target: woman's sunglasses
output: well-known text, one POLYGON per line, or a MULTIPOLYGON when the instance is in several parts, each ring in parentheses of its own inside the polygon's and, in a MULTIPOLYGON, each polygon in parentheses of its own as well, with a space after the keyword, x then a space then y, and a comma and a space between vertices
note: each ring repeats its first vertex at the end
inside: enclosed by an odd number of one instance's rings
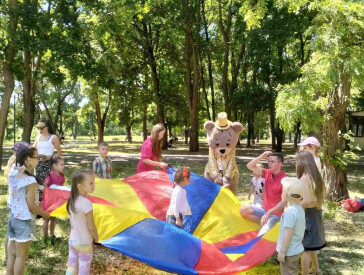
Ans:
POLYGON ((39 130, 42 130, 48 126, 42 126, 44 127, 37 126, 38 131, 39 130))
POLYGON ((29 157, 32 158, 37 158, 39 160, 43 159, 45 157, 43 156, 39 156, 35 157, 29 157))

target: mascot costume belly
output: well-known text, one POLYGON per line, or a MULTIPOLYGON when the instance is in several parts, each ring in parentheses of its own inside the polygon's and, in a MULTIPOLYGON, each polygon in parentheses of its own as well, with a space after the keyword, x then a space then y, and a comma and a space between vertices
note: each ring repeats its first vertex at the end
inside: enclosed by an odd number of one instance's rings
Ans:
POLYGON ((218 119, 216 122, 210 121, 205 122, 204 126, 207 131, 207 136, 209 147, 209 159, 205 169, 204 176, 208 179, 231 190, 236 195, 239 178, 239 173, 235 158, 236 146, 243 128, 242 124, 237 122, 233 123, 227 119, 227 114, 223 112, 218 114, 218 119))

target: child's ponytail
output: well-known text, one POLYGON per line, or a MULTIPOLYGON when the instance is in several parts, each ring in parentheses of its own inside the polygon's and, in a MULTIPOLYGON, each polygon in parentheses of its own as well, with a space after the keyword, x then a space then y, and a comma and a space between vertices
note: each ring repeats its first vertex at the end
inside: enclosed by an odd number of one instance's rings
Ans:
POLYGON ((174 182, 178 184, 182 182, 184 178, 188 178, 189 180, 190 176, 190 172, 188 168, 181 168, 183 169, 178 169, 175 173, 174 178, 174 182))

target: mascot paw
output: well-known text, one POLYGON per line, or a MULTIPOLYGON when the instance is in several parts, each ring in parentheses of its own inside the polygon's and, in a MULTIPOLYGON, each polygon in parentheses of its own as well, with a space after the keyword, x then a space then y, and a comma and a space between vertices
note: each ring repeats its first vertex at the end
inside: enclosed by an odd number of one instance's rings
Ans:
POLYGON ((214 181, 216 184, 223 185, 223 178, 220 176, 218 176, 214 181))
POLYGON ((227 183, 223 185, 223 187, 228 188, 230 187, 230 184, 227 183))
POLYGON ((230 185, 230 178, 223 177, 223 185, 225 186, 226 185, 230 185))

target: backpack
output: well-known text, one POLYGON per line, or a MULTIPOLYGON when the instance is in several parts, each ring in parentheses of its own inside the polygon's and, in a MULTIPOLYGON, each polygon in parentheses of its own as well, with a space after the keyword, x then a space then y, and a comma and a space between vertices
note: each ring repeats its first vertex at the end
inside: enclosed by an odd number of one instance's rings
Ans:
POLYGON ((362 207, 363 205, 358 201, 354 199, 349 199, 345 200, 344 206, 345 210, 349 211, 350 212, 355 212, 359 211, 362 207))

